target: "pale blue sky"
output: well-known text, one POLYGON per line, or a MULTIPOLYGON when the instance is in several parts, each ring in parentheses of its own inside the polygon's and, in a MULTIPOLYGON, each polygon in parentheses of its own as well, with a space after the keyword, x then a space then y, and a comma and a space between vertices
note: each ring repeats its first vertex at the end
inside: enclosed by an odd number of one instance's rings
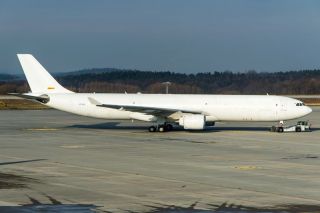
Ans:
POLYGON ((320 1, 316 0, 182 0, 59 0, 51 1, 39 0, 0 0, 0 72, 13 73, 21 73, 15 53, 33 53, 47 69, 52 72, 70 71, 84 68, 101 67, 109 67, 148 70, 166 70, 189 73, 194 72, 222 71, 226 70, 243 71, 254 69, 258 71, 276 71, 320 68, 320 1))

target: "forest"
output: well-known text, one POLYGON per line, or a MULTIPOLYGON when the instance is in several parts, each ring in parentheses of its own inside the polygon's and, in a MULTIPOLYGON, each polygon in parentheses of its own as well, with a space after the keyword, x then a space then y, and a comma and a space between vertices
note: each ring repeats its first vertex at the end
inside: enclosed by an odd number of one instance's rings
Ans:
MULTIPOLYGON (((228 71, 220 72, 216 71, 212 72, 191 74, 177 73, 166 71, 145 71, 107 68, 100 68, 98 69, 89 69, 65 73, 55 74, 56 79, 64 86, 76 92, 95 92, 99 93, 103 92, 110 93, 135 93, 139 92, 144 93, 165 93, 166 89, 163 82, 171 82, 169 89, 169 93, 182 94, 265 94, 290 95, 313 94, 320 94, 320 70, 307 70, 279 72, 258 72, 254 71, 242 72, 234 72, 228 71)), ((0 94, 5 94, 13 92, 28 92, 29 88, 26 80, 18 76, 4 74, 0 74, 0 94)))

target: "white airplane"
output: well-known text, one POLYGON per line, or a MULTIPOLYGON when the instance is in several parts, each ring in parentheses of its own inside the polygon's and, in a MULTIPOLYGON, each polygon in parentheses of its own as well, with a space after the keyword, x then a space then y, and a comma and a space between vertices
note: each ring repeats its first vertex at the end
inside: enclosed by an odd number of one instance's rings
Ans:
POLYGON ((31 54, 17 54, 18 57, 32 92, 21 94, 14 94, 27 99, 32 99, 50 107, 63 111, 85 116, 104 119, 121 119, 136 120, 152 122, 154 124, 148 128, 150 132, 160 131, 161 132, 172 130, 174 124, 180 125, 187 130, 203 130, 207 126, 213 126, 214 122, 221 121, 276 121, 282 123, 286 120, 295 119, 306 115, 312 112, 312 109, 300 101, 292 98, 279 96, 267 95, 203 95, 181 94, 128 94, 102 93, 98 94, 94 93, 75 93, 61 86, 31 54))

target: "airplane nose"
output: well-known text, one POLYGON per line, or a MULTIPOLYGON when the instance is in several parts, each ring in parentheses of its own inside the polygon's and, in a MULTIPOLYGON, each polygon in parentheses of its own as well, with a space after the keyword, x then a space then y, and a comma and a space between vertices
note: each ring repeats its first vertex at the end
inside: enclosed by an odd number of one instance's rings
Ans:
POLYGON ((312 108, 307 106, 305 107, 306 115, 311 113, 312 112, 312 108))

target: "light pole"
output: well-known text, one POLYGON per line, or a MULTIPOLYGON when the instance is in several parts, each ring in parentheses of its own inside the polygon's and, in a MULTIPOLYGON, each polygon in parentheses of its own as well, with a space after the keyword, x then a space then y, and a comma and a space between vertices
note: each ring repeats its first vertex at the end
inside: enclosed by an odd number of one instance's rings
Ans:
POLYGON ((171 82, 167 81, 168 82, 162 82, 162 85, 163 83, 166 87, 166 94, 170 93, 169 92, 169 85, 171 85, 171 82))

